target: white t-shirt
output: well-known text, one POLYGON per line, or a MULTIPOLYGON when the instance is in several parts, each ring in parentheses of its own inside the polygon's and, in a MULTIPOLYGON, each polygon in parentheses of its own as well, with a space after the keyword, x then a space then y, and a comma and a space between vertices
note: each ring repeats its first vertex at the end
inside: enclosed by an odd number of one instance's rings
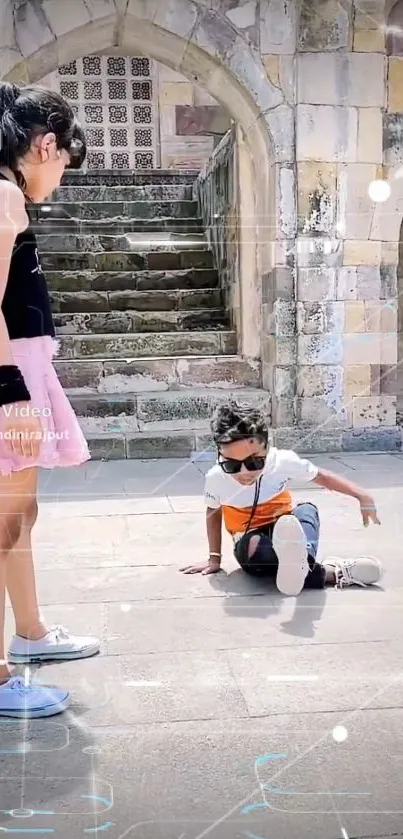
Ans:
MULTIPOLYGON (((318 476, 318 468, 308 460, 300 458, 294 451, 277 449, 273 447, 269 452, 261 478, 259 496, 250 529, 255 529, 273 522, 281 515, 291 513, 293 505, 288 485, 291 480, 311 482, 318 476)), ((214 509, 222 508, 226 528, 236 540, 244 533, 248 525, 255 497, 256 485, 243 486, 232 476, 224 472, 219 464, 215 464, 206 475, 204 496, 206 507, 214 509)))

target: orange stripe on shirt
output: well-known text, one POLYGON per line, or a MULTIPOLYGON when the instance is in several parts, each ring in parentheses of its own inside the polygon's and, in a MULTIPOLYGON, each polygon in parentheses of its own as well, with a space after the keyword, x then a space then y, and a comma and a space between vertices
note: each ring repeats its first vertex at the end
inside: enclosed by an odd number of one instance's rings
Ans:
MULTIPOLYGON (((285 490, 269 500, 257 505, 250 527, 250 529, 257 529, 265 525, 270 524, 277 520, 281 515, 292 513, 292 499, 289 490, 285 490)), ((250 517, 252 511, 252 507, 239 508, 223 505, 222 508, 225 525, 230 534, 243 533, 247 528, 250 517)))

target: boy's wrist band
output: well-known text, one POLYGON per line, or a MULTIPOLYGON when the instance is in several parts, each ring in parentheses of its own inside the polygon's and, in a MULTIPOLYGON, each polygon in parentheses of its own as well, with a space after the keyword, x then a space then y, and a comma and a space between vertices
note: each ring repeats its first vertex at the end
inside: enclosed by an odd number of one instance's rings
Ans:
POLYGON ((21 372, 17 366, 5 366, 0 366, 0 406, 21 402, 29 402, 31 398, 30 394, 27 388, 21 372))
POLYGON ((215 552, 210 552, 209 555, 211 557, 216 557, 221 558, 221 553, 215 552))

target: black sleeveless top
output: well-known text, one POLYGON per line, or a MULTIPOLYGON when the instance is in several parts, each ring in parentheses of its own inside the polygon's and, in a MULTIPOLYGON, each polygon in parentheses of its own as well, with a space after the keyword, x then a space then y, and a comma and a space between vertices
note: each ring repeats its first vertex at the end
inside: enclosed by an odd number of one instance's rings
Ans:
MULTIPOLYGON (((10 339, 31 338, 45 336, 55 336, 51 305, 45 278, 40 265, 36 237, 29 224, 27 229, 17 236, 14 246, 11 260, 7 284, 2 304, 2 310, 10 339)), ((8 180, 1 172, 0 179, 8 180)))

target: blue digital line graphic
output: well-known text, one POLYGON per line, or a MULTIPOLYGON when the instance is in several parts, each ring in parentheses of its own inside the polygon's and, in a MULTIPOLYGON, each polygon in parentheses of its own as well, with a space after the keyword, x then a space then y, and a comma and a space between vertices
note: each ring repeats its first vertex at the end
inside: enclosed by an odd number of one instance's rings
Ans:
POLYGON ((255 762, 255 766, 259 766, 263 765, 268 762, 274 760, 285 759, 288 755, 285 753, 276 753, 272 754, 264 754, 258 757, 255 762))
POLYGON ((113 801, 104 797, 92 795, 93 794, 85 794, 81 796, 81 798, 86 799, 90 799, 99 802, 103 804, 108 808, 112 807, 113 805, 113 801))
POLYGON ((271 809, 269 804, 265 802, 264 802, 259 803, 245 806, 241 811, 241 814, 246 815, 252 812, 253 811, 261 809, 267 808, 271 809))
POLYGON ((106 831, 115 825, 111 821, 97 827, 84 829, 83 833, 95 833, 103 831, 106 831))
POLYGON ((51 834, 55 833, 55 830, 51 828, 25 828, 27 829, 19 828, 8 828, 0 827, 0 831, 15 834, 51 834))

